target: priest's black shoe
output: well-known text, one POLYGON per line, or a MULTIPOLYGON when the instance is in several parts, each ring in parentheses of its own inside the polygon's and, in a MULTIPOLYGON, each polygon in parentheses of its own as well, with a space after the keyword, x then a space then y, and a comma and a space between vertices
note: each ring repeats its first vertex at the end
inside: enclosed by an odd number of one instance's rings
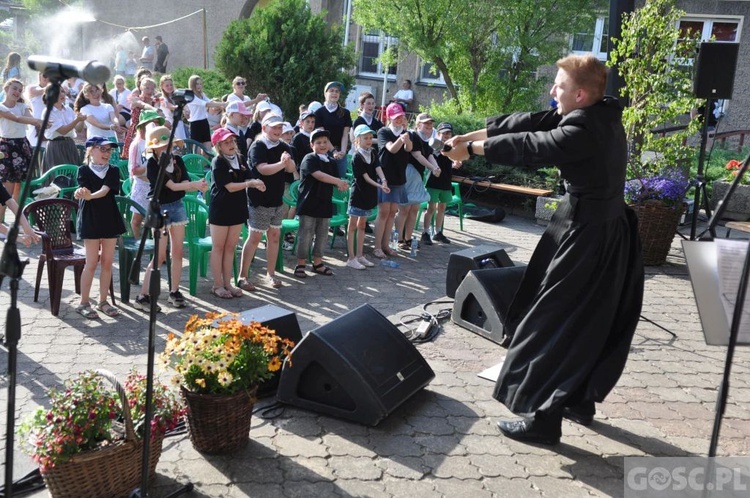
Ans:
POLYGON ((502 434, 511 439, 523 442, 547 445, 555 445, 560 442, 561 434, 560 424, 556 425, 554 423, 542 422, 533 418, 523 418, 525 419, 507 420, 501 420, 496 423, 502 434))
POLYGON ((565 418, 583 426, 588 426, 593 423, 595 412, 595 405, 593 401, 589 401, 587 402, 583 402, 570 406, 563 407, 562 412, 562 416, 565 418))

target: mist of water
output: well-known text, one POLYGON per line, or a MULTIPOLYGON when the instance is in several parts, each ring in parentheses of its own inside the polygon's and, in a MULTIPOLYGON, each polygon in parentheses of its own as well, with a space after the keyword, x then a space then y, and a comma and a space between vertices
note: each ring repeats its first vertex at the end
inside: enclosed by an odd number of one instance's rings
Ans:
POLYGON ((113 36, 105 37, 93 37, 89 34, 95 32, 96 22, 95 12, 77 7, 68 7, 52 15, 36 18, 30 24, 29 28, 39 43, 38 55, 80 60, 97 60, 105 64, 110 64, 114 59, 116 45, 122 46, 126 52, 133 51, 138 55, 140 54, 140 44, 134 34, 129 31, 123 31, 113 36))

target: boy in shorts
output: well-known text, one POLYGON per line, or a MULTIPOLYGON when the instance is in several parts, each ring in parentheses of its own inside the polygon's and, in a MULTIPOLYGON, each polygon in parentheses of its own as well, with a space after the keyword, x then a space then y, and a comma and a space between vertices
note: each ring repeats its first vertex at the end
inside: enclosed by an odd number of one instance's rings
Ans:
MULTIPOLYGON (((436 150, 434 156, 441 171, 440 176, 430 175, 426 185, 430 198, 423 220, 424 231, 420 240, 426 245, 432 245, 432 240, 448 244, 450 243, 449 239, 443 234, 442 229, 445 213, 446 205, 452 198, 452 186, 451 181, 453 169, 460 168, 462 164, 460 161, 453 161, 436 150), (435 226, 438 231, 431 239, 429 232, 429 228, 433 215, 435 215, 435 226)), ((450 123, 444 122, 437 125, 437 136, 443 143, 453 136, 453 128, 450 123)))

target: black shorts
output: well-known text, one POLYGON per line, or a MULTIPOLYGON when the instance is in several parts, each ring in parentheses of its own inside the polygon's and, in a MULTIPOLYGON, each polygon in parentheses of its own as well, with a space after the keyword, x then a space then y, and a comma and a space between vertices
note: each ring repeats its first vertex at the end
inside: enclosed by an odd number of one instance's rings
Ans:
POLYGON ((190 122, 190 138, 200 143, 211 142, 211 135, 210 126, 207 119, 195 121, 190 122))

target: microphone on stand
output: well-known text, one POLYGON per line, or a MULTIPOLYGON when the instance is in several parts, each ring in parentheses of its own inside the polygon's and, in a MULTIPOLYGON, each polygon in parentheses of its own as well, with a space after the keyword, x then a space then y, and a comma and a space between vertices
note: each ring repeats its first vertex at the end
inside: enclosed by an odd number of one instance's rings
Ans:
POLYGON ((27 63, 31 69, 41 72, 51 80, 62 80, 74 77, 82 79, 94 85, 105 83, 109 80, 111 72, 109 68, 97 61, 80 61, 61 59, 57 59, 45 56, 29 56, 27 63))

